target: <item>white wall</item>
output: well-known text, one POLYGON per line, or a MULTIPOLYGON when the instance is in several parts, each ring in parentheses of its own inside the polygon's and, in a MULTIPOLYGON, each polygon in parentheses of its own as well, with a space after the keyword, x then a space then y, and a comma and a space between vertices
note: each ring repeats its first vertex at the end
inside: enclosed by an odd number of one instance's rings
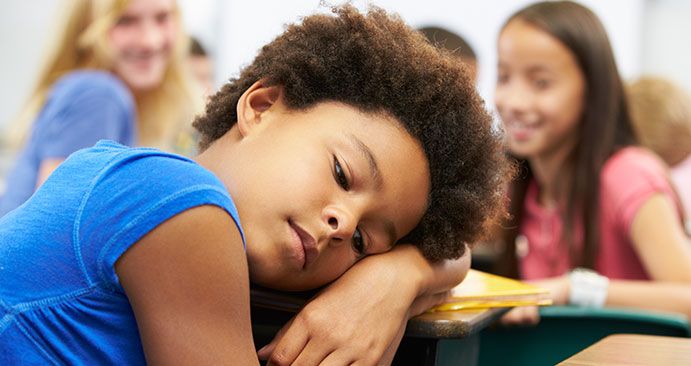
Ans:
POLYGON ((58 11, 57 1, 53 0, 8 0, 3 2, 3 10, 0 14, 0 47, 2 54, 0 61, 0 128, 6 126, 19 112, 36 80, 38 70, 41 66, 41 60, 47 51, 50 31, 55 28, 55 16, 58 11))
MULTIPOLYGON (((691 33, 691 22, 686 21, 691 14, 691 2, 676 0, 581 0, 601 17, 610 34, 622 74, 627 78, 632 78, 643 72, 655 72, 670 76, 691 91, 691 49, 682 43, 691 33)), ((231 75, 236 74, 241 66, 251 62, 258 48, 281 32, 284 24, 298 20, 300 15, 311 13, 319 9, 319 0, 178 0, 182 8, 187 28, 198 36, 216 58, 216 78, 219 85, 231 75)), ((50 36, 60 2, 55 0, 5 0, 3 10, 0 14, 0 48, 4 51, 0 66, 0 128, 4 127, 17 114, 33 83, 50 36)), ((421 26, 436 23, 460 32, 475 48, 481 62, 479 86, 482 95, 491 102, 496 63, 495 44, 499 26, 509 14, 528 3, 528 0, 434 0, 418 1, 374 0, 375 4, 400 13, 412 26, 421 26)), ((361 8, 364 1, 355 1, 361 8)))
MULTIPOLYGON (((447 0, 405 1, 389 0, 372 0, 373 4, 398 13, 413 27, 437 24, 458 32, 472 45, 478 55, 480 66, 478 85, 480 92, 489 103, 492 99, 496 70, 496 57, 495 44, 500 27, 509 15, 532 1, 524 0, 461 1, 447 0)), ((282 32, 284 24, 296 21, 302 15, 311 13, 317 10, 326 11, 324 7, 319 8, 319 0, 297 0, 287 1, 275 0, 257 1, 227 0, 215 15, 222 20, 220 27, 217 74, 219 83, 231 75, 236 75, 241 66, 250 63, 260 47, 282 32)), ((637 74, 640 69, 640 26, 644 0, 580 1, 589 6, 601 17, 611 37, 622 74, 626 77, 637 74)), ((365 8, 366 1, 354 1, 359 8, 365 8)))
POLYGON ((642 29, 642 72, 648 74, 656 74, 670 78, 685 88, 687 92, 691 92, 691 47, 688 46, 691 41, 691 1, 671 0, 656 0, 646 2, 645 9, 645 16, 642 29))

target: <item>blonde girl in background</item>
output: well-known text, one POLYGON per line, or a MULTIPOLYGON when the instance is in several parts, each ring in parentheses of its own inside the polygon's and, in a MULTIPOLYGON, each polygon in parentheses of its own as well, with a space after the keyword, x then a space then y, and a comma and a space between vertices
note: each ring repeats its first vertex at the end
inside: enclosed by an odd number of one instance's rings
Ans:
POLYGON ((188 45, 186 37, 182 30, 179 10, 174 0, 70 0, 65 3, 66 15, 53 50, 49 55, 28 102, 11 135, 15 145, 21 146, 15 165, 7 176, 6 192, 0 200, 0 216, 21 205, 60 163, 72 152, 92 145, 103 138, 129 145, 151 146, 171 150, 178 133, 183 130, 182 121, 189 121, 200 102, 188 81, 186 61, 188 45))
MULTIPOLYGON (((512 15, 502 28, 498 43, 498 77, 495 102, 507 134, 507 149, 523 167, 511 186, 510 222, 504 223, 502 272, 528 280, 551 290, 554 303, 598 307, 632 307, 677 312, 691 316, 691 247, 683 231, 681 206, 666 173, 666 167, 654 154, 638 146, 630 119, 625 92, 605 29, 595 14, 584 6, 568 1, 534 3, 512 15)), ((504 319, 507 323, 536 323, 539 319, 536 307, 521 307, 511 311, 504 319)))
POLYGON ((670 175, 684 207, 686 216, 686 229, 687 233, 691 232, 691 222, 688 217, 691 213, 691 97, 681 88, 671 81, 660 77, 647 76, 639 79, 629 85, 628 93, 633 124, 642 144, 657 153, 670 167, 670 175))

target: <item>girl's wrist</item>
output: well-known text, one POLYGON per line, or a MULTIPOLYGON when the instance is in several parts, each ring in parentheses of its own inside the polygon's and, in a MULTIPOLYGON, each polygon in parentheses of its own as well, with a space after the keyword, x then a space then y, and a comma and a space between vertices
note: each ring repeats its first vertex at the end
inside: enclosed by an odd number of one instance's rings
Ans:
POLYGON ((590 269, 582 268, 576 268, 569 273, 569 296, 568 300, 570 305, 602 308, 606 302, 609 283, 609 279, 590 269))

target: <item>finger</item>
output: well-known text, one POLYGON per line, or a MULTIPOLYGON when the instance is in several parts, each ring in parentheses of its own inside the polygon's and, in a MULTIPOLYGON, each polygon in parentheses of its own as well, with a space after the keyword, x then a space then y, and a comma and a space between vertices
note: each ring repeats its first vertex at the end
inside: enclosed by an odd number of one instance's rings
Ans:
POLYGON ((359 363, 351 357, 347 357, 344 352, 332 352, 326 356, 323 361, 318 365, 323 366, 336 366, 349 365, 351 366, 359 363))
POLYGON ((333 346, 322 339, 310 339, 295 360, 293 364, 300 365, 321 365, 326 358, 335 350, 333 346))
POLYGON ((406 326, 405 322, 399 329, 396 335, 391 344, 387 348, 382 356, 377 363, 378 366, 391 365, 391 364, 405 332, 406 326))
POLYGON ((508 312, 501 318, 500 323, 504 325, 511 326, 521 324, 524 310, 523 307, 516 307, 508 312))
POLYGON ((526 307, 523 320, 525 325, 534 325, 538 324, 540 319, 538 307, 536 306, 528 306, 530 307, 526 307))
POLYGON ((291 365, 294 361, 303 350, 309 340, 309 336, 307 329, 299 318, 294 318, 293 322, 288 326, 286 331, 281 335, 280 340, 278 340, 269 355, 267 365, 291 365))
POLYGON ((424 295, 417 298, 410 307, 409 317, 415 316, 421 314, 430 308, 444 302, 447 298, 449 293, 448 291, 430 295, 424 295))
POLYGON ((517 307, 513 309, 503 316, 500 322, 505 325, 509 326, 524 325, 536 325, 539 321, 539 312, 537 306, 525 306, 521 307, 517 307))
POLYGON ((267 360, 275 348, 276 344, 281 340, 285 333, 291 326, 295 317, 293 317, 278 331, 270 343, 264 346, 256 352, 260 360, 267 360))

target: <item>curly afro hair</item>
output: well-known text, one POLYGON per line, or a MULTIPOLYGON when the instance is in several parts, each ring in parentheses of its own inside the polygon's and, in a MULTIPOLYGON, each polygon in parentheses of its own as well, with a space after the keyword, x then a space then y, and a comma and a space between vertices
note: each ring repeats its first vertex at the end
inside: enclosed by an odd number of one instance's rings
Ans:
POLYGON ((241 94, 261 78, 266 84, 283 86, 285 105, 296 110, 304 110, 324 101, 340 102, 370 113, 385 113, 395 117, 406 130, 420 142, 428 160, 431 177, 431 189, 428 209, 415 229, 400 241, 413 242, 430 261, 461 257, 468 246, 483 238, 503 208, 504 190, 512 168, 503 154, 501 132, 492 127, 492 120, 461 62, 451 55, 430 45, 423 35, 407 26, 399 17, 390 15, 380 8, 372 7, 363 14, 350 4, 332 8, 334 15, 320 14, 305 17, 301 23, 288 26, 284 33, 263 47, 253 62, 212 96, 204 114, 194 121, 194 127, 201 133, 200 150, 204 149, 231 129, 237 120, 236 107, 241 94))

